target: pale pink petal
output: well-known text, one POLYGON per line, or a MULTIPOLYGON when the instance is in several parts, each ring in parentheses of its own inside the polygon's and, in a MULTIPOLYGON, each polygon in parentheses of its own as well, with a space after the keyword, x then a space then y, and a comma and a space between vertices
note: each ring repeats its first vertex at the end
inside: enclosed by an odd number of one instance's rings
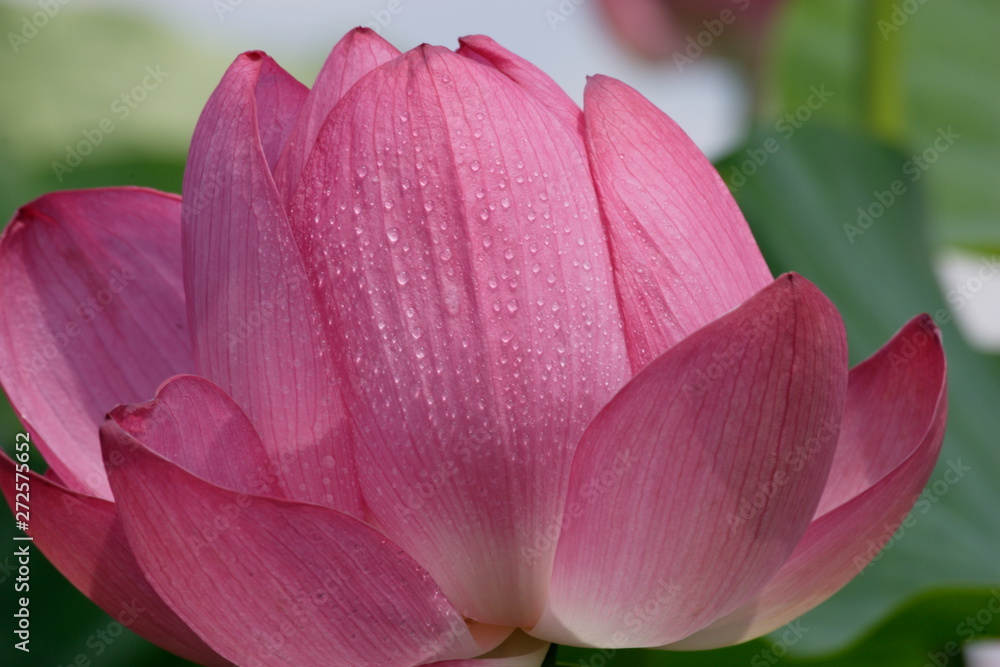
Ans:
POLYGON ((166 377, 193 370, 181 280, 180 201, 177 196, 139 188, 113 188, 49 194, 19 208, 0 241, 0 381, 42 455, 68 488, 110 500, 111 495, 101 461, 97 427, 108 408, 124 401, 146 400, 166 377))
POLYGON ((376 67, 400 55, 400 51, 369 28, 359 27, 346 34, 331 51, 306 99, 292 134, 274 171, 277 186, 283 202, 288 203, 297 185, 302 169, 314 145, 322 125, 337 102, 360 78, 376 67))
POLYGON ((268 85, 268 99, 275 98, 274 83, 282 80, 294 98, 296 88, 269 57, 253 52, 239 56, 209 100, 196 128, 184 181, 183 230, 184 278, 198 374, 217 384, 246 412, 261 436, 274 469, 279 472, 287 495, 361 516, 361 503, 341 396, 329 369, 312 290, 289 230, 285 208, 277 193, 259 137, 260 85, 268 85))
POLYGON ((472 35, 460 39, 460 48, 456 51, 460 55, 469 57, 494 67, 539 100, 555 115, 560 118, 572 129, 582 133, 583 127, 583 117, 581 109, 559 85, 535 65, 502 47, 491 38, 484 35, 472 35))
MULTIPOLYGON (((599 4, 612 27, 623 41, 644 57, 655 59, 667 57, 682 43, 682 31, 676 24, 676 20, 670 7, 671 3, 664 0, 602 0, 599 4)), ((550 17, 550 23, 554 21, 556 26, 561 22, 550 17)))
MULTIPOLYGON (((260 495, 281 495, 279 484, 280 472, 274 469, 259 436, 246 416, 228 395, 209 381, 196 376, 176 376, 158 389, 154 400, 140 404, 117 406, 107 416, 135 440, 134 445, 141 443, 163 457, 206 481, 229 489, 260 495), (199 437, 192 437, 191 431, 199 433, 199 437)), ((113 460, 104 465, 116 465, 113 460)))
MULTIPOLYGON (((297 666, 336 663, 360 667, 407 666, 431 660, 471 657, 488 650, 475 641, 466 624, 424 569, 376 530, 347 515, 325 507, 243 493, 213 485, 153 452, 109 419, 101 429, 105 460, 126 535, 146 579, 175 612, 219 654, 240 665, 297 666)), ((225 433, 225 425, 215 432, 199 419, 185 425, 193 449, 209 447, 225 433)), ((170 433, 156 434, 161 422, 151 424, 146 433, 159 440, 170 433)))
POLYGON ((436 667, 540 667, 549 651, 550 643, 532 637, 518 630, 513 633, 509 639, 492 651, 475 659, 463 660, 458 660, 430 663, 436 667))
POLYGON ((591 77, 584 93, 587 146, 601 206, 608 227, 616 284, 620 297, 632 365, 637 370, 691 333, 737 306, 773 280, 738 207, 716 171, 687 135, 667 116, 629 86, 606 76, 591 77))
POLYGON ((828 424, 839 422, 847 383, 846 339, 838 312, 817 288, 800 276, 786 274, 731 313, 702 328, 651 363, 628 384, 595 419, 582 439, 573 466, 569 499, 563 515, 547 610, 531 635, 561 643, 598 646, 653 646, 684 637, 740 604, 770 580, 804 534, 818 502, 834 453, 836 439, 828 424), (759 495, 759 508, 739 522, 732 519, 759 495))
MULTIPOLYGON (((44 476, 28 472, 30 533, 33 540, 29 549, 39 548, 46 557, 74 586, 111 616, 137 634, 175 654, 204 665, 225 665, 229 663, 207 646, 166 604, 149 585, 135 560, 125 536, 113 502, 68 490, 44 476)), ((22 478, 15 479, 15 462, 0 452, 0 486, 13 511, 15 504, 15 483, 22 483, 22 478)))
POLYGON ((942 442, 946 417, 946 366, 939 333, 929 316, 915 318, 875 355, 852 370, 837 452, 824 498, 808 531, 782 568, 766 587, 736 610, 683 641, 665 648, 695 649, 714 648, 749 640, 779 627, 818 605, 860 573, 905 519, 934 467, 942 442))
POLYGON ((572 451, 588 422, 628 377, 628 366, 607 251, 580 138, 516 84, 496 70, 442 48, 422 46, 362 79, 335 108, 316 145, 293 216, 293 225, 317 286, 327 298, 323 305, 333 355, 349 389, 344 394, 358 431, 358 463, 367 506, 382 529, 427 568, 465 616, 496 625, 519 626, 532 623, 542 608, 549 558, 530 568, 518 552, 544 532, 564 497, 572 451))

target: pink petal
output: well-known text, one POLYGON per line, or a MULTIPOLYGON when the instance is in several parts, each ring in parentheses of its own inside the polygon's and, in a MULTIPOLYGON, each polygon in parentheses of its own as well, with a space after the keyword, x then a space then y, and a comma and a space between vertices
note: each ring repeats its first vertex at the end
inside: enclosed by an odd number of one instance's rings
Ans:
POLYGON ((437 667, 540 667, 549 651, 550 643, 536 639, 520 631, 515 631, 506 642, 487 654, 475 659, 465 660, 452 660, 441 662, 429 663, 437 667))
POLYGON ((546 108, 497 71, 441 48, 423 46, 384 66, 357 84, 335 109, 318 140, 292 221, 316 283, 329 298, 322 304, 337 367, 351 389, 344 394, 358 431, 358 461, 367 506, 383 530, 427 568, 466 617, 507 627, 531 624, 541 610, 549 563, 530 568, 518 552, 542 533, 564 497, 573 448, 591 418, 626 380, 628 369, 607 252, 579 136, 557 122, 546 108))
POLYGON ((133 438, 136 448, 141 443, 163 457, 208 482, 234 490, 261 495, 282 495, 278 486, 279 472, 273 469, 260 438, 245 414, 221 389, 207 380, 196 376, 176 376, 159 388, 155 399, 143 404, 117 406, 107 416, 126 433, 117 435, 123 442, 133 438), (202 437, 191 437, 191 430, 197 431, 202 437))
POLYGON ((322 125, 337 102, 359 79, 370 71, 400 55, 400 51, 369 28, 359 27, 346 34, 332 50, 319 73, 314 85, 305 101, 291 137, 282 154, 275 172, 275 179, 284 202, 289 202, 298 182, 306 160, 311 152, 322 125))
POLYGON ((671 54, 683 40, 669 3, 659 0, 603 0, 600 5, 610 23, 621 39, 641 55, 653 59, 665 58, 671 54))
MULTIPOLYGON (((261 143, 261 86, 266 86, 268 100, 283 99, 273 88, 283 85, 290 100, 296 98, 298 87, 270 58, 254 52, 237 58, 210 99, 195 130, 184 182, 183 228, 184 275, 198 374, 217 384, 245 411, 262 437, 274 470, 279 471, 287 495, 306 501, 328 505, 358 517, 362 511, 351 446, 340 394, 329 368, 312 291, 289 229, 284 206, 278 196, 261 143)), ((269 110, 270 118, 284 117, 288 112, 269 110)))
POLYGON ((825 493, 810 528, 782 568, 761 592, 710 626, 670 648, 693 649, 712 648, 742 642, 774 630, 821 603, 861 572, 903 521, 930 475, 942 443, 946 416, 946 366, 938 330, 928 315, 915 318, 875 355, 852 370, 837 451, 825 493))
MULTIPOLYGON (((30 491, 30 533, 33 543, 72 584, 110 615, 139 635, 171 652, 204 665, 225 665, 229 663, 207 646, 160 598, 145 579, 128 545, 113 502, 71 491, 34 472, 27 472, 30 491)), ((0 484, 9 504, 14 508, 15 484, 23 482, 23 478, 15 479, 15 462, 0 452, 0 484)))
POLYGON ((840 419, 847 379, 846 342, 839 314, 817 288, 799 276, 787 273, 733 312, 709 324, 648 365, 601 412, 585 433, 573 465, 569 501, 563 516, 547 610, 531 635, 560 643, 618 647, 653 646, 684 637, 740 604, 770 580, 809 526, 834 454, 834 438, 823 448, 822 434, 840 419), (764 502, 741 524, 731 518, 760 494, 764 502), (818 451, 803 454, 805 445, 817 436, 818 451))
POLYGON ((177 196, 139 188, 111 188, 48 194, 20 208, 0 239, 0 368, 0 381, 43 457, 69 488, 108 499, 112 498, 101 462, 97 428, 106 410, 123 401, 146 400, 166 377, 193 370, 181 282, 180 231, 180 202, 177 196))
MULTIPOLYGON (((470 657, 488 650, 475 641, 466 624, 424 569, 374 529, 343 513, 320 506, 247 494, 213 485, 153 452, 121 429, 114 421, 107 421, 101 431, 105 458, 125 531, 140 566, 155 590, 215 650, 238 665, 328 665, 333 655, 340 664, 363 666, 414 665, 427 660, 470 657)), ((208 448, 227 435, 225 419, 215 428, 198 418, 181 424, 191 440, 190 449, 208 448)), ((143 430, 156 441, 171 437, 170 429, 159 432, 167 421, 154 419, 143 430)), ((182 419, 185 400, 170 408, 182 419)), ((169 403, 176 397, 170 393, 158 399, 169 403)))
MULTIPOLYGON (((229 69, 240 69, 241 60, 248 71, 243 75, 255 78, 252 92, 257 134, 269 167, 274 169, 294 130, 309 93, 309 89, 285 71, 272 59, 259 50, 244 53, 229 69), (257 66, 249 65, 256 61, 257 66)), ((208 116, 206 107, 199 122, 214 122, 208 116)), ((226 86, 225 77, 220 86, 226 86)))
POLYGON ((457 53, 494 67, 539 100, 555 115, 563 120, 571 129, 582 133, 583 125, 583 114, 579 107, 561 87, 538 67, 501 46, 491 38, 483 35, 472 35, 459 39, 460 45, 457 53))
POLYGON ((608 226, 616 283, 620 296, 633 370, 637 370, 691 333, 734 308, 773 281, 743 217, 718 174, 697 147, 674 122, 633 89, 616 80, 601 75, 590 78, 584 94, 587 145, 600 202, 608 226))

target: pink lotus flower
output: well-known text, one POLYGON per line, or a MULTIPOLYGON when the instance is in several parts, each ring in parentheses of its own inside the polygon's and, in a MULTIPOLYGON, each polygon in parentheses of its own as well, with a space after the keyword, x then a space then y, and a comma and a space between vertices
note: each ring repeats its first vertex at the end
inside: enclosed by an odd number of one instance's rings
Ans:
MULTIPOLYGON (((371 32, 358 29, 338 43, 310 91, 261 52, 244 53, 227 71, 196 125, 182 197, 132 187, 53 193, 20 208, 0 243, 0 379, 50 470, 30 476, 33 543, 86 595, 141 635, 181 656, 210 665, 539 665, 550 642, 609 647, 705 648, 736 643, 772 630, 819 603, 856 575, 909 509, 935 462, 945 421, 945 364, 937 330, 926 316, 917 317, 872 358, 848 372, 844 331, 838 312, 816 287, 798 275, 771 276, 736 205, 710 164, 673 122, 627 85, 599 75, 588 82, 583 112, 548 77, 485 37, 466 37, 457 52, 425 45, 402 54, 371 32)), ((12 506, 15 462, 3 457, 2 485, 12 506)))
POLYGON ((601 0, 600 6, 611 27, 624 44, 637 54, 650 59, 670 59, 681 69, 707 51, 718 52, 721 45, 740 58, 759 58, 775 13, 783 5, 783 0, 601 0))

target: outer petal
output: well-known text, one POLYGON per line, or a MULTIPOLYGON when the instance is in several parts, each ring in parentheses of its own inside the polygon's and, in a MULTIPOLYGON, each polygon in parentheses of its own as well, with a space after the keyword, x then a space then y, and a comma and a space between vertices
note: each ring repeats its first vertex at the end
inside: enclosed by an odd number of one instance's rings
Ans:
POLYGON ((280 472, 288 496, 337 508, 356 516, 361 514, 361 503, 339 389, 331 377, 312 294, 297 250, 291 239, 284 206, 277 194, 260 136, 263 110, 272 118, 287 118, 292 110, 278 112, 263 107, 261 87, 267 92, 267 99, 280 101, 279 87, 293 103, 300 86, 263 54, 252 52, 237 58, 208 102, 196 128, 184 182, 183 228, 184 276, 198 372, 224 389, 246 412, 260 434, 275 469, 280 472))
POLYGON ((773 281, 743 217, 722 180, 703 154, 674 122, 633 89, 616 80, 601 76, 591 77, 584 93, 587 147, 601 205, 609 232, 615 273, 633 368, 637 370, 680 340, 735 307, 773 281))
POLYGON ((539 100, 555 115, 563 120, 571 129, 583 133, 583 114, 579 107, 559 85, 540 69, 528 61, 502 47, 491 38, 483 35, 473 35, 459 39, 461 45, 457 53, 494 67, 539 100))
MULTIPOLYGON (((191 473, 211 483, 242 492, 263 495, 280 495, 279 476, 272 467, 259 436, 244 413, 221 389, 207 380, 194 376, 176 376, 158 389, 155 399, 143 404, 117 406, 107 415, 119 427, 139 442, 191 473), (197 432, 200 437, 192 437, 191 431, 197 432)), ((117 465, 112 461, 106 465, 117 465)))
MULTIPOLYGON (((123 625, 152 642, 184 658, 206 665, 225 665, 229 663, 211 649, 168 607, 147 582, 130 549, 114 504, 106 500, 71 491, 31 471, 28 475, 30 484, 31 537, 53 565, 80 591, 123 625)), ((14 507, 15 463, 0 452, 0 484, 9 504, 14 507)))
POLYGON ((622 40, 641 55, 648 58, 657 59, 669 56, 682 40, 670 3, 660 0, 603 0, 600 5, 612 26, 622 40))
POLYGON ((610 403, 587 429, 574 460, 569 501, 563 519, 547 610, 531 634, 554 642, 602 646, 653 646, 684 637, 740 604, 772 578, 805 532, 816 507, 834 454, 834 425, 842 413, 847 377, 846 341, 839 316, 830 302, 808 281, 788 273, 736 310, 693 334, 647 366, 610 403), (741 523, 731 521, 742 505, 763 494, 759 509, 741 523), (706 372, 706 383, 691 384, 706 372))
POLYGON ((606 249, 579 137, 555 121, 547 109, 495 70, 441 48, 423 46, 373 72, 353 88, 332 113, 310 161, 292 220, 319 287, 329 298, 324 305, 333 354, 352 391, 345 393, 358 430, 358 461, 366 502, 381 528, 427 568, 466 617, 508 627, 531 624, 541 610, 550 557, 531 568, 517 552, 542 534, 564 498, 572 452, 587 423, 626 379, 628 368, 606 249))
MULTIPOLYGON (((408 667, 432 659, 472 657, 484 650, 426 572, 374 529, 345 514, 323 507, 243 493, 213 485, 153 452, 110 419, 101 429, 105 459, 128 540, 145 575, 159 595, 217 652, 239 665, 296 665, 329 664, 332 655, 343 665, 408 667)), ((199 416, 180 423, 191 441, 190 451, 205 450, 227 437, 234 416, 220 418, 216 428, 199 416)), ((153 441, 164 442, 172 435, 170 423, 148 410, 149 421, 136 431, 153 441)), ((187 401, 179 394, 163 391, 160 400, 171 415, 184 421, 187 401)), ((129 410, 133 428, 143 415, 129 410)))
POLYGON ((942 443, 946 416, 946 367, 938 330, 927 315, 912 320, 886 346, 851 372, 842 428, 829 483, 817 514, 801 542, 771 583, 742 606, 686 640, 666 648, 699 649, 730 645, 757 637, 783 625, 824 601, 860 572, 898 528, 929 478, 942 443))
POLYGON ((20 208, 0 240, 0 380, 46 461, 71 489, 110 499, 111 495, 101 462, 97 428, 104 413, 116 403, 146 399, 167 376, 193 370, 181 282, 179 197, 141 188, 112 188, 49 194, 20 208))
POLYGON ((431 663, 437 667, 540 667, 544 661, 550 647, 549 643, 529 636, 520 631, 516 631, 506 642, 487 654, 475 659, 447 661, 431 663))
POLYGON ((363 76, 376 67, 400 55, 400 51, 369 28, 359 27, 346 34, 332 50, 320 71, 314 85, 305 101, 290 139, 284 149, 275 171, 275 178, 282 200, 288 204, 298 183, 301 172, 318 136, 320 128, 333 108, 343 95, 363 76))

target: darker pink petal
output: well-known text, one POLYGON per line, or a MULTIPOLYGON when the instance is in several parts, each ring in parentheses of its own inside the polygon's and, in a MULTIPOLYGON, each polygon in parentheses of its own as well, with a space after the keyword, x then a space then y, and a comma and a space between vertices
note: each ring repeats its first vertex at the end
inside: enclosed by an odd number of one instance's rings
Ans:
MULTIPOLYGON (((296 665, 329 664, 332 655, 343 664, 359 667, 408 666, 435 659, 471 657, 483 651, 463 621, 424 570, 377 531, 349 516, 324 507, 254 495, 215 486, 162 457, 109 421, 101 428, 104 457, 127 537, 142 571, 159 595, 217 652, 237 664, 296 665)), ((225 436, 224 420, 214 429, 199 416, 184 422, 184 413, 174 412, 192 441, 191 450, 204 450, 225 436)), ((151 423, 140 430, 153 441, 169 435, 172 425, 148 413, 151 423)))
POLYGON ((111 495, 101 462, 97 428, 106 410, 117 403, 147 399, 166 377, 193 370, 181 280, 180 233, 180 201, 176 196, 139 188, 110 188, 49 194, 20 208, 0 239, 0 369, 0 382, 48 463, 70 489, 109 499, 111 495))
POLYGON ((590 161, 610 239, 611 253, 633 369, 637 370, 688 335, 737 306, 771 282, 772 277, 733 198, 711 164, 677 124, 629 86, 606 76, 591 77, 585 92, 586 138, 590 161))
POLYGON ((327 299, 321 306, 338 372, 351 390, 344 393, 358 430, 358 459, 366 503, 381 528, 429 570, 463 614, 486 623, 516 625, 532 623, 542 606, 548 565, 529 569, 518 552, 544 530, 564 495, 572 449, 591 418, 626 379, 628 370, 606 245, 579 136, 555 120, 547 108, 500 72, 441 48, 423 46, 382 67, 358 83, 336 107, 319 138, 293 212, 293 225, 316 284, 327 299))
POLYGON ((358 517, 362 511, 350 439, 339 390, 328 364, 312 290, 290 233, 284 206, 277 193, 263 146, 261 87, 273 97, 274 80, 285 81, 271 59, 257 52, 239 57, 211 97, 196 127, 184 181, 183 232, 184 278, 198 374, 220 386, 244 410, 260 434, 273 469, 280 471, 285 495, 336 508, 358 517))
MULTIPOLYGON (((30 471, 27 475, 30 489, 29 512, 32 542, 70 582, 111 616, 137 634, 175 654, 203 665, 225 665, 230 664, 207 646, 166 604, 147 583, 129 547, 114 503, 69 490, 43 476, 30 471)), ((0 452, 0 484, 11 508, 15 508, 15 481, 22 482, 23 478, 15 479, 16 463, 0 452)))
POLYGON ((903 521, 931 474, 942 443, 946 414, 946 365, 937 328, 927 315, 913 319, 883 349, 851 371, 842 427, 827 488, 811 526, 786 563, 763 590, 730 614, 671 648, 692 649, 712 648, 746 641, 780 627, 824 601, 862 571, 903 521))
POLYGON ((788 273, 731 313, 702 328, 653 361, 619 393, 586 430, 573 464, 569 500, 559 524, 558 546, 546 612, 531 634, 554 642, 599 646, 653 646, 686 636, 739 605, 774 575, 806 530, 818 502, 835 451, 832 435, 807 452, 805 447, 840 419, 846 386, 846 342, 840 317, 830 302, 809 281, 788 273), (740 522, 733 519, 752 498, 756 511, 740 522), (762 493, 765 501, 757 508, 756 497, 762 493), (645 622, 633 622, 641 611, 645 622))

